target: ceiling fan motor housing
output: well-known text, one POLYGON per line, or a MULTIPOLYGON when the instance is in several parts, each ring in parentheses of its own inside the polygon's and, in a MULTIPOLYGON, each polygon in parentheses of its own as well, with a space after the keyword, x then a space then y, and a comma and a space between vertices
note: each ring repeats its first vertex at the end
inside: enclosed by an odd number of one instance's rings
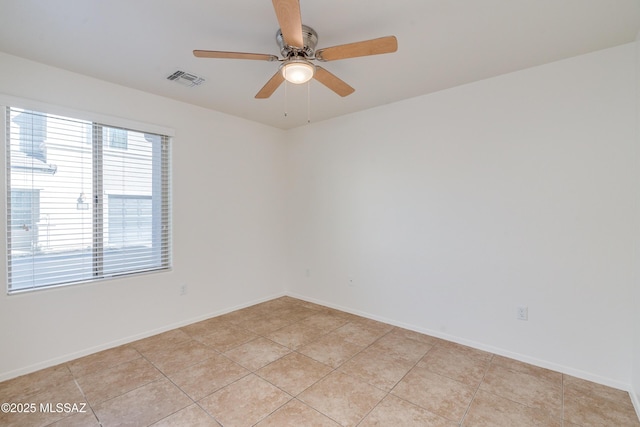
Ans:
POLYGON ((255 97, 261 99, 269 98, 280 85, 286 81, 296 84, 302 84, 313 78, 340 96, 344 97, 353 93, 355 89, 325 69, 311 62, 316 60, 324 62, 329 61, 395 52, 397 48, 397 41, 394 35, 329 47, 316 50, 318 36, 315 30, 308 26, 302 25, 301 20, 299 0, 272 0, 277 19, 281 27, 276 34, 276 41, 280 49, 282 59, 275 55, 255 53, 202 50, 193 50, 195 57, 271 61, 277 61, 281 62, 279 69, 258 92, 255 97))
POLYGON ((298 56, 303 56, 307 58, 313 58, 318 40, 317 32, 310 27, 302 25, 303 42, 304 46, 300 48, 293 47, 285 44, 281 29, 279 29, 276 35, 276 40, 280 48, 280 53, 284 58, 288 58, 298 56))

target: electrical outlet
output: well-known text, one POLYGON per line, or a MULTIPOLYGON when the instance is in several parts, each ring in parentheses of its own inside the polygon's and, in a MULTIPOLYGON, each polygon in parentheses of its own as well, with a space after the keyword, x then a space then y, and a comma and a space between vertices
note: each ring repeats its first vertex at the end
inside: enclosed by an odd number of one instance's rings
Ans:
POLYGON ((518 306, 516 315, 518 320, 528 321, 528 307, 526 306, 518 306))
POLYGON ((187 295, 188 291, 187 285, 185 284, 181 284, 179 288, 179 292, 180 296, 182 296, 187 295))

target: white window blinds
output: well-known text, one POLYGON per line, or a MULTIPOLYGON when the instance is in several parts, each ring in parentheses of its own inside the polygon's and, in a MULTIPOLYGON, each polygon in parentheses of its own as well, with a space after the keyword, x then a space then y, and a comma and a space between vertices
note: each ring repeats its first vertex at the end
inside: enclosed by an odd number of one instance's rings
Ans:
POLYGON ((6 116, 8 292, 76 283, 121 275, 171 268, 169 167, 170 163, 169 137, 82 120, 14 108, 6 108, 6 116))

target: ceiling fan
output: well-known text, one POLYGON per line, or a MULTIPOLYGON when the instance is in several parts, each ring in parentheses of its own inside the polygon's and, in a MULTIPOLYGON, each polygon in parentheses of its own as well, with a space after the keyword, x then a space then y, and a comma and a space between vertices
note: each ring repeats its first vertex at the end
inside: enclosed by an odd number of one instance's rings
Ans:
POLYGON ((325 69, 310 62, 315 60, 323 62, 365 56, 395 52, 397 48, 397 40, 395 36, 389 36, 314 50, 318 40, 317 33, 310 27, 302 25, 299 0, 272 0, 275 11, 280 28, 275 36, 280 49, 282 60, 277 55, 236 52, 201 50, 194 50, 193 54, 200 58, 244 59, 282 62, 279 69, 254 97, 260 99, 269 98, 285 80, 297 84, 306 83, 312 77, 342 97, 349 95, 355 91, 351 86, 325 69))

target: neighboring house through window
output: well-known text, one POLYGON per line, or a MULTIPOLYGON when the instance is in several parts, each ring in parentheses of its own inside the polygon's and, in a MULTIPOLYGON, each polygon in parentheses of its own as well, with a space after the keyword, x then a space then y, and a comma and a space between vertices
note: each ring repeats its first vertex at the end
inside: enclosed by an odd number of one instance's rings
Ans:
POLYGON ((106 138, 109 143, 109 147, 117 149, 121 149, 126 150, 128 146, 127 142, 128 142, 127 129, 111 128, 105 128, 105 133, 107 136, 106 138))
POLYGON ((88 281, 126 274, 169 269, 171 260, 170 227, 169 136, 109 126, 101 123, 6 107, 6 124, 9 132, 6 144, 8 175, 7 215, 8 283, 9 292, 88 281), (45 164, 47 160, 56 164, 45 164))
POLYGON ((40 197, 39 190, 35 189, 17 189, 11 192, 10 206, 11 206, 9 229, 12 242, 12 249, 17 252, 29 253, 38 247, 38 225, 40 214, 40 197))
POLYGON ((46 163, 47 159, 45 141, 46 137, 47 125, 46 115, 29 111, 25 111, 14 116, 12 120, 19 126, 19 141, 20 151, 27 155, 46 163))

